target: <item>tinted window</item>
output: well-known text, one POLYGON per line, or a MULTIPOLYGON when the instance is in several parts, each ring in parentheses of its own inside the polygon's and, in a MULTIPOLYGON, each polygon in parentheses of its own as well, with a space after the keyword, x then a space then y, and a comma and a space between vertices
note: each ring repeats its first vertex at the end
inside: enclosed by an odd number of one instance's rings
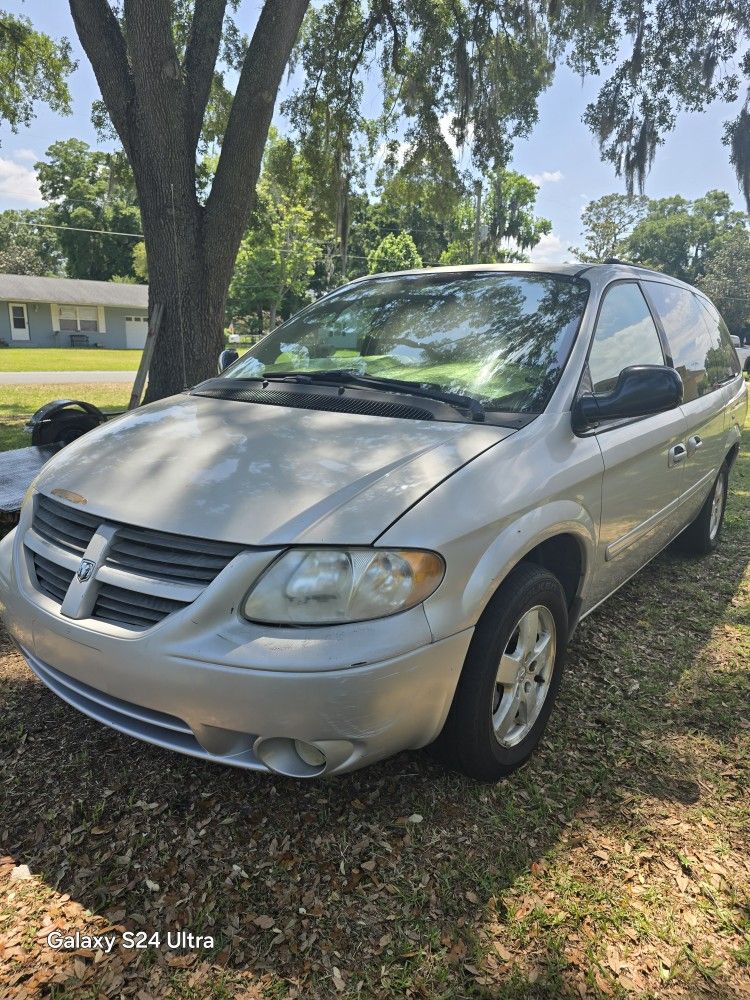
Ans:
POLYGON ((715 361, 715 378, 722 383, 727 381, 739 374, 741 370, 738 357, 732 344, 729 330, 725 322, 713 304, 703 299, 698 299, 712 339, 712 347, 716 352, 711 359, 715 361))
POLYGON ((344 371, 420 385, 426 383, 479 398, 487 409, 517 412, 538 412, 544 409, 565 364, 587 302, 589 285, 585 282, 551 274, 437 272, 376 278, 350 284, 307 308, 268 335, 225 374, 230 378, 256 378, 266 373, 344 371))
POLYGON ((717 319, 708 324, 708 315, 692 292, 677 286, 648 281, 647 287, 665 330, 672 354, 674 366, 682 378, 684 386, 684 401, 689 402, 718 386, 726 377, 726 360, 722 346, 717 319))
POLYGON ((620 373, 624 368, 634 365, 664 365, 664 359, 657 331, 645 300, 638 286, 633 283, 622 283, 614 286, 608 291, 601 307, 589 360, 589 366, 594 393, 606 393, 613 389, 620 373))

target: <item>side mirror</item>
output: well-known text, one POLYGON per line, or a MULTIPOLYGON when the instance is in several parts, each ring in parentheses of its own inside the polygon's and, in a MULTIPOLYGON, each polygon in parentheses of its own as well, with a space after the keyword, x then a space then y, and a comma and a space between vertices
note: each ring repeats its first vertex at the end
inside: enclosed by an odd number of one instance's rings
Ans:
POLYGON ((629 366, 621 371, 614 389, 606 394, 588 394, 580 396, 574 405, 572 413, 573 430, 578 433, 588 430, 605 420, 619 420, 645 416, 672 409, 680 404, 683 398, 683 384, 679 375, 674 369, 663 366, 629 366))
POLYGON ((218 373, 220 374, 224 371, 238 359, 239 355, 236 349, 229 348, 222 351, 219 356, 218 363, 218 373))

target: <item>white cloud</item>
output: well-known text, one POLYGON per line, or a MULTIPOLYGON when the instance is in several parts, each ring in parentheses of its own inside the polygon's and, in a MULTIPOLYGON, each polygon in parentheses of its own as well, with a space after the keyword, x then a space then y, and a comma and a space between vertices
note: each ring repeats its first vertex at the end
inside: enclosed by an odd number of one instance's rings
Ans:
POLYGON ((539 186, 548 183, 556 183, 564 179, 564 174, 559 170, 555 170, 553 171, 544 171, 540 173, 528 175, 529 179, 539 186))
POLYGON ((537 246, 532 249, 530 253, 531 262, 539 264, 554 264, 561 263, 569 258, 569 247, 554 232, 543 236, 537 246))
POLYGON ((10 159, 0 157, 0 199, 7 202, 18 203, 35 206, 40 206, 43 202, 34 170, 10 159))
POLYGON ((34 150, 27 148, 20 148, 12 154, 16 160, 19 160, 31 162, 37 162, 41 159, 34 150))

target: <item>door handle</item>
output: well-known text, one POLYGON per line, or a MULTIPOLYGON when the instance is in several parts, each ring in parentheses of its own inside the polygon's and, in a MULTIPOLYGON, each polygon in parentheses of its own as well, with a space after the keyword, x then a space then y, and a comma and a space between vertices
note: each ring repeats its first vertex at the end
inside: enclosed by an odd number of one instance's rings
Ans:
POLYGON ((678 443, 668 450, 668 466, 673 467, 684 461, 688 454, 686 446, 682 443, 678 443))
POLYGON ((691 455, 701 447, 703 443, 702 438, 698 435, 694 435, 687 439, 687 451, 689 457, 691 455))

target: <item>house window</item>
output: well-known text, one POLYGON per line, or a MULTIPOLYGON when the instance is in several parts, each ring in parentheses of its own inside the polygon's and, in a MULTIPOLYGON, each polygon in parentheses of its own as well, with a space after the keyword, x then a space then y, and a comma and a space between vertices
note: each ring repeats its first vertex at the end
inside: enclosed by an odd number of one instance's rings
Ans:
POLYGON ((97 306, 59 306, 59 329, 64 332, 99 332, 98 311, 97 306))

